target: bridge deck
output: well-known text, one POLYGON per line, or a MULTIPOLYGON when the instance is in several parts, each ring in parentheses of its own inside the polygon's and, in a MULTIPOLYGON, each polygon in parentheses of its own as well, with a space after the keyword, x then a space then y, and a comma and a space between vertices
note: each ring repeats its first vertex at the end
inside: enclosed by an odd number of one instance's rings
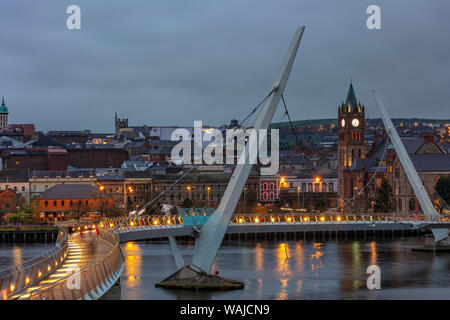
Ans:
POLYGON ((35 285, 18 294, 14 295, 12 299, 28 299, 31 292, 43 290, 64 278, 72 274, 77 267, 81 269, 91 264, 95 261, 106 255, 111 249, 112 245, 98 237, 94 231, 86 231, 81 234, 77 233, 72 234, 69 239, 69 251, 67 257, 60 267, 47 277, 35 285))

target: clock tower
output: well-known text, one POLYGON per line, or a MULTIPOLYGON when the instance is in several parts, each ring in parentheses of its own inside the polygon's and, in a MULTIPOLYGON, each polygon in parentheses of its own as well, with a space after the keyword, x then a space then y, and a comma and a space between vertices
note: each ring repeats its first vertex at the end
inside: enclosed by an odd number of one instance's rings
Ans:
POLYGON ((360 158, 365 158, 366 153, 365 138, 365 109, 363 105, 357 101, 352 82, 351 82, 345 103, 343 102, 338 108, 338 192, 340 197, 338 202, 341 210, 345 209, 344 203, 349 200, 354 196, 350 180, 347 176, 354 160, 360 158))

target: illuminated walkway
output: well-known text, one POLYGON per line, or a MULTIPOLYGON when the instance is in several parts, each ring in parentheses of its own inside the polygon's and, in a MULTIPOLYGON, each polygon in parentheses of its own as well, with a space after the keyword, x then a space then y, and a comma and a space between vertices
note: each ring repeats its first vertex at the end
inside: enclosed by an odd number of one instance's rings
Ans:
POLYGON ((26 289, 26 291, 11 297, 14 299, 28 299, 32 291, 36 292, 44 290, 56 282, 70 275, 77 270, 77 268, 81 269, 91 264, 106 255, 111 249, 112 245, 98 237, 94 231, 85 231, 81 236, 78 232, 71 235, 69 239, 69 251, 67 257, 60 267, 47 277, 35 285, 26 289))

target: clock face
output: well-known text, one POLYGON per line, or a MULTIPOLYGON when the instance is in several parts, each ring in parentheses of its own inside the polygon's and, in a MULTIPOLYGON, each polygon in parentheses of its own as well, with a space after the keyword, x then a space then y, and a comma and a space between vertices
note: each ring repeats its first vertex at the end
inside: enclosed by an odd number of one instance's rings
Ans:
POLYGON ((341 122, 341 127, 345 127, 345 119, 342 119, 341 122))
POLYGON ((358 127, 359 125, 359 120, 355 118, 355 119, 352 120, 352 124, 354 127, 358 127))

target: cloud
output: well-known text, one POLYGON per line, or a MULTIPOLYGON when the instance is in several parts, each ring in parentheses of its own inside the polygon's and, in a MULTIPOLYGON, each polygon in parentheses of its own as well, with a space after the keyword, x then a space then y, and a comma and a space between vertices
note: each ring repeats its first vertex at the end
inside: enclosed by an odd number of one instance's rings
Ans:
MULTIPOLYGON (((373 88, 379 90, 392 116, 448 118, 450 107, 449 75, 450 49, 443 32, 450 29, 450 21, 445 17, 450 8, 449 2, 411 1, 381 2, 382 30, 369 31, 365 26, 367 1, 349 1, 343 2, 302 0, 262 1, 258 0, 198 1, 165 0, 145 1, 77 1, 82 11, 82 30, 67 30, 65 26, 66 8, 71 1, 27 1, 3 0, 0 4, 0 71, 0 91, 6 95, 12 123, 35 123, 40 130, 89 129, 98 132, 112 132, 114 112, 130 119, 130 125, 192 125, 195 119, 214 125, 228 123, 232 118, 243 119, 269 90, 296 28, 304 23, 307 27, 285 93, 292 119, 336 118, 337 107, 346 94, 350 77, 352 77, 358 99, 364 104, 370 117, 379 116, 369 91, 373 88)), ((273 121, 281 121, 283 114, 280 107, 273 121)))

